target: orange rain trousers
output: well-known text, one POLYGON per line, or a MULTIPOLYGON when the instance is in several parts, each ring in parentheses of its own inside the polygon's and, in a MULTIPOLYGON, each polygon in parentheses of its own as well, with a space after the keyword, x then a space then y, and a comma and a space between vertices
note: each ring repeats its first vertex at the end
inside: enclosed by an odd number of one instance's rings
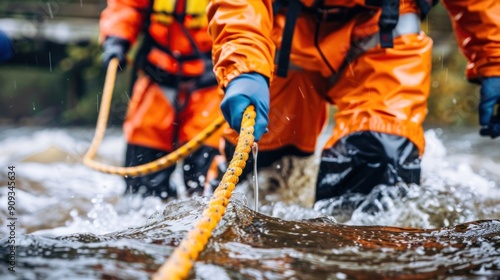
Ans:
MULTIPOLYGON (((291 62, 297 70, 289 70, 287 78, 274 77, 274 45, 280 45, 284 24, 284 17, 278 14, 271 25, 271 1, 213 1, 208 7, 211 34, 214 41, 213 53, 217 77, 223 87, 240 73, 257 72, 271 79, 271 100, 268 131, 259 142, 259 150, 266 151, 290 145, 312 154, 315 150, 316 141, 326 121, 327 99, 338 107, 334 131, 325 148, 332 146, 341 138, 354 132, 368 130, 398 135, 410 139, 423 155, 425 145, 422 124, 427 113, 427 102, 430 86, 432 40, 423 33, 403 35, 394 39, 394 49, 383 49, 378 46, 370 49, 349 63, 332 86, 328 78, 333 74, 325 62, 323 55, 334 70, 339 69, 351 46, 351 41, 371 36, 378 31, 378 17, 369 12, 356 15, 351 21, 342 23, 336 22, 322 23, 317 42, 324 55, 318 52, 314 38, 316 25, 315 19, 303 14, 297 20, 292 46, 291 62), (235 13, 244 13, 246 18, 230 17, 235 13), (228 37, 234 38, 231 44, 225 44, 228 37)), ((413 1, 401 1, 401 14, 418 11, 413 1)), ((237 136, 236 132, 227 129, 227 137, 234 145, 237 136)))

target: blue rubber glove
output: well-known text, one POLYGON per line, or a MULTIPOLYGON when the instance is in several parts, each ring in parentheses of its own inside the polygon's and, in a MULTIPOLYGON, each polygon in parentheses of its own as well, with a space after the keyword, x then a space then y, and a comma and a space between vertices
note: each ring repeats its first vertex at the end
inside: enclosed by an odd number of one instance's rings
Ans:
POLYGON ((493 138, 500 136, 500 77, 491 77, 485 78, 482 82, 482 86, 480 92, 479 115, 479 120, 482 127, 480 130, 480 135, 485 136, 489 136, 493 138), (495 113, 495 105, 499 106, 495 113))
POLYGON ((255 73, 246 73, 239 76, 231 81, 228 85, 223 99, 220 106, 225 119, 229 123, 230 127, 238 132, 240 131, 242 119, 245 109, 250 105, 254 105, 256 112, 256 117, 254 129, 254 133, 255 141, 260 140, 261 136, 266 132, 268 123, 268 118, 270 99, 269 88, 268 83, 262 74, 255 73))
POLYGON ((1 31, 0 32, 0 63, 6 62, 13 57, 14 53, 13 47, 11 41, 5 32, 1 31))
POLYGON ((116 57, 118 59, 119 63, 118 71, 123 71, 125 68, 127 63, 126 54, 131 44, 126 40, 118 37, 110 36, 104 40, 103 47, 104 51, 101 57, 101 60, 104 68, 107 69, 111 59, 116 57))

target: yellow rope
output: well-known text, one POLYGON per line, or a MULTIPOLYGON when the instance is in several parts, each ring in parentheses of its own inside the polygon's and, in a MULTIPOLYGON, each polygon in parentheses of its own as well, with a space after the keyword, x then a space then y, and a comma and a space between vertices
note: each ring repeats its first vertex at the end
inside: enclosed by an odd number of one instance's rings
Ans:
POLYGON ((224 125, 225 121, 223 117, 220 117, 213 122, 192 139, 172 153, 159 158, 154 161, 141 165, 130 167, 119 167, 108 165, 94 161, 95 156, 101 143, 106 130, 109 113, 116 76, 117 68, 119 63, 117 58, 113 58, 108 67, 104 86, 102 99, 95 132, 91 145, 89 149, 83 158, 83 163, 89 167, 98 171, 105 173, 127 176, 140 176, 155 172, 173 165, 179 160, 186 157, 200 147, 207 138, 224 125))
MULTIPOLYGON (((249 106, 245 111, 238 141, 234 155, 219 185, 214 192, 207 208, 203 211, 203 216, 196 224, 166 262, 161 266, 152 279, 183 279, 187 277, 198 256, 204 249, 213 231, 224 215, 231 196, 249 156, 254 140, 253 134, 256 114, 253 106, 249 106)), ((194 138, 175 151, 150 163, 132 167, 116 167, 97 162, 93 160, 101 143, 106 130, 118 64, 118 60, 114 57, 108 66, 101 104, 95 133, 90 147, 83 159, 84 164, 96 170, 106 173, 127 176, 139 176, 151 173, 173 165, 178 160, 184 158, 202 145, 202 143, 224 124, 225 120, 221 117, 216 120, 194 138)))
POLYGON ((168 260, 164 263, 153 277, 154 280, 173 279, 186 279, 192 267, 198 256, 204 249, 215 228, 224 215, 232 193, 245 165, 252 147, 254 140, 253 134, 256 114, 253 106, 249 106, 245 112, 242 122, 242 126, 235 152, 227 170, 209 202, 209 206, 204 211, 202 217, 188 233, 179 246, 174 251, 168 260))

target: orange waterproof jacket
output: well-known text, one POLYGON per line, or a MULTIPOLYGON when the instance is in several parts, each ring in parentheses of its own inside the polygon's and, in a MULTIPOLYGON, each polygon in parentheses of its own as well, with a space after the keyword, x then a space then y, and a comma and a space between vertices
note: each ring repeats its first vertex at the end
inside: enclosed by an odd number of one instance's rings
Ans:
POLYGON ((146 47, 145 55, 148 63, 160 70, 173 74, 180 74, 184 76, 193 77, 201 75, 205 70, 203 61, 197 56, 197 52, 204 54, 210 58, 210 53, 212 41, 207 31, 207 21, 205 11, 208 0, 186 0, 182 1, 170 0, 108 0, 108 5, 101 14, 100 23, 100 40, 102 41, 108 36, 115 36, 128 40, 131 44, 135 43, 141 31, 145 31, 145 40, 150 45, 146 47), (173 17, 185 13, 184 27, 173 17), (186 33, 187 31, 194 42, 191 42, 186 33))
POLYGON ((456 37, 459 46, 469 62, 467 66, 466 73, 468 79, 476 82, 483 77, 500 76, 500 0, 483 0, 479 1, 467 0, 441 0, 449 13, 456 37))
MULTIPOLYGON (((249 72, 257 72, 271 79, 274 73, 275 51, 275 46, 280 47, 285 23, 285 13, 279 13, 274 17, 272 7, 272 0, 253 1, 239 0, 211 0, 207 10, 209 21, 209 27, 214 43, 212 50, 215 64, 215 71, 220 84, 225 88, 229 81, 242 73, 249 72), (226 43, 229 38, 230 43, 226 43)), ((313 34, 318 20, 310 18, 318 15, 301 13, 298 18, 295 27, 290 59, 291 63, 304 69, 321 72, 326 77, 333 75, 329 65, 338 70, 351 46, 351 33, 355 37, 367 37, 379 32, 378 21, 380 13, 380 7, 366 7, 374 10, 371 16, 354 16, 349 21, 338 23, 342 25, 349 25, 352 32, 334 35, 325 30, 319 34, 316 42, 313 34), (332 46, 330 42, 337 42, 338 46, 332 46), (319 46, 323 53, 318 52, 317 44, 319 46), (328 65, 323 59, 328 58, 328 65)), ((419 11, 414 1, 400 1, 400 14, 411 13, 418 13, 419 11)), ((327 0, 327 4, 333 6, 341 6, 350 8, 366 1, 327 0)), ((303 0, 301 1, 307 8, 311 6, 314 0, 303 0)))

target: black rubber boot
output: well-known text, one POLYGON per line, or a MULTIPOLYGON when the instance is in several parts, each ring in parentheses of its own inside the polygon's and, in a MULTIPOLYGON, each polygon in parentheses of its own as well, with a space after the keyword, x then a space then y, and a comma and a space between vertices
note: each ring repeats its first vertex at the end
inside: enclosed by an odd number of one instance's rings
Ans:
MULTIPOLYGON (((170 183, 170 178, 176 167, 176 165, 172 166, 154 173, 148 174, 144 176, 129 177, 125 177, 126 187, 125 194, 140 194, 145 197, 150 196, 156 196, 164 199, 177 197, 177 188, 170 183)), ((145 164, 153 161, 169 153, 169 152, 154 149, 138 145, 128 144, 126 151, 125 166, 135 166, 145 164)))
POLYGON ((321 160, 316 189, 316 201, 327 198, 339 196, 348 193, 354 193, 369 194, 375 186, 382 184, 392 186, 399 182, 419 184, 421 171, 420 165, 421 161, 417 147, 408 139, 400 136, 376 132, 365 131, 354 133, 338 141, 333 147, 322 152, 321 160))

